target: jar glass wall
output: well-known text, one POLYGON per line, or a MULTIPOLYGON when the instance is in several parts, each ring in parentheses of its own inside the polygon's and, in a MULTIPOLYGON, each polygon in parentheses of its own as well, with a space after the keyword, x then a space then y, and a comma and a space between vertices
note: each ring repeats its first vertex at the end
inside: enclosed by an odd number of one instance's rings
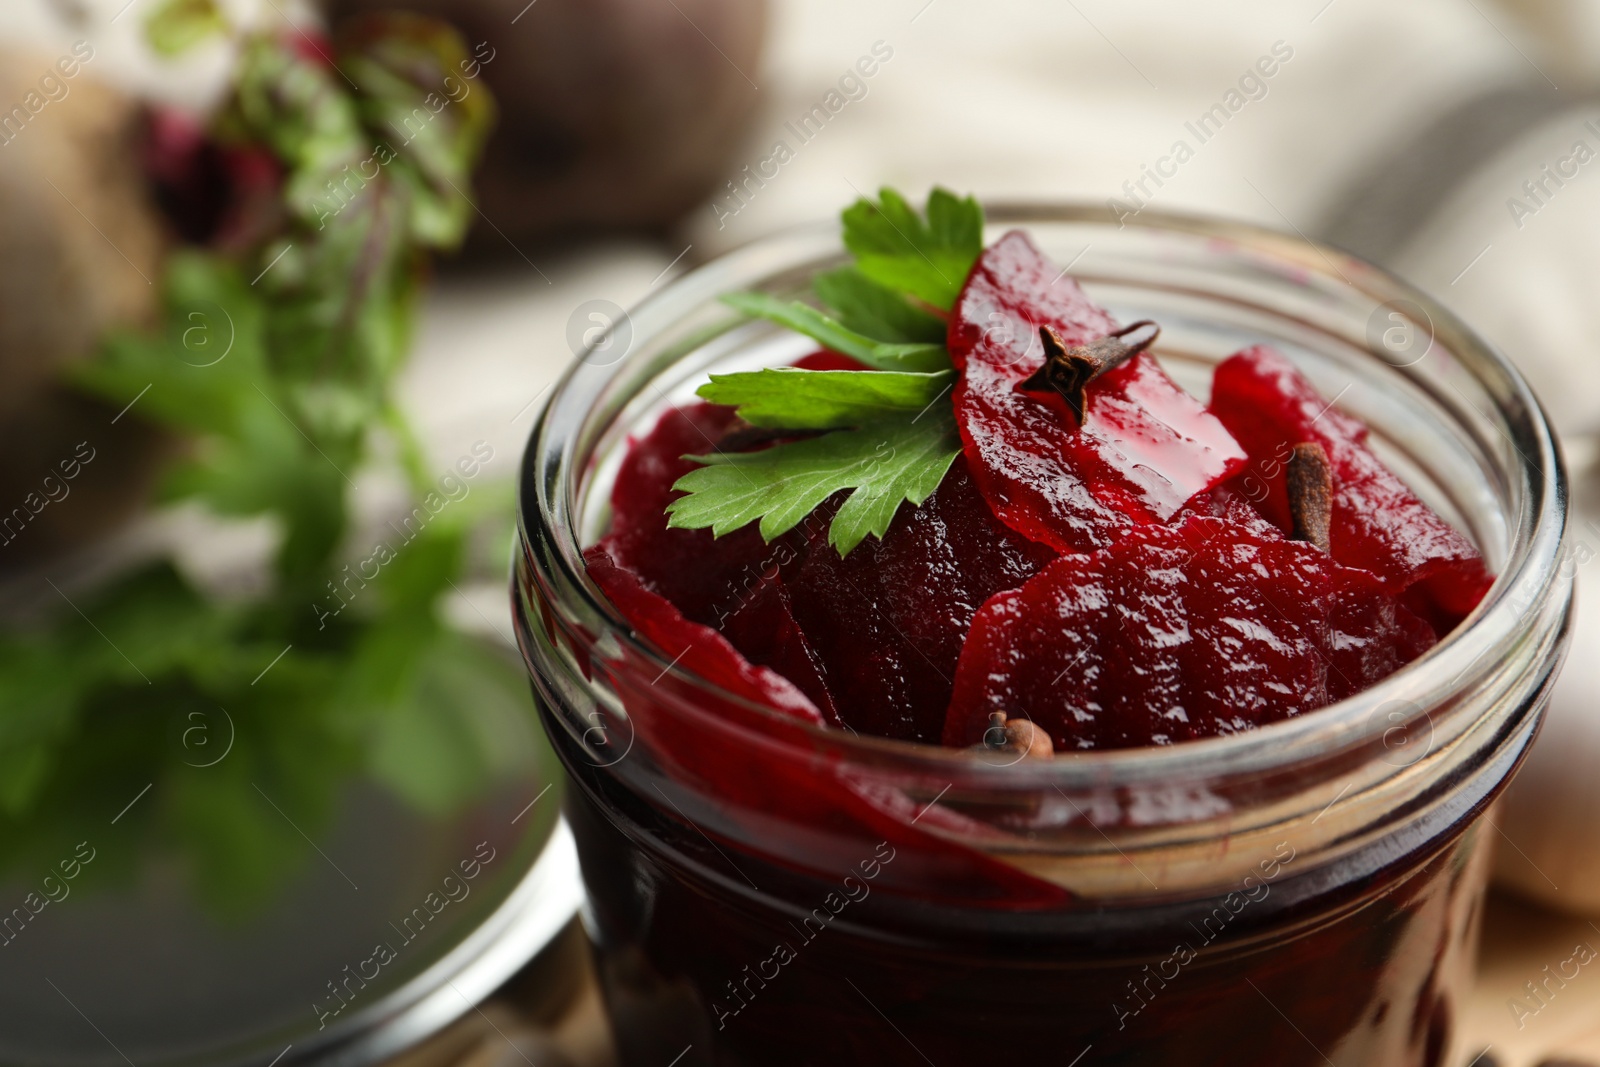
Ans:
POLYGON ((793 295, 845 259, 833 229, 800 230, 748 247, 681 278, 631 313, 629 351, 604 339, 562 381, 535 432, 525 461, 514 594, 521 641, 547 727, 574 781, 568 803, 589 893, 588 921, 625 1064, 759 1064, 1069 1062, 1118 1063, 1360 1063, 1374 1067, 1443 1063, 1452 1039, 1452 1008, 1466 978, 1485 875, 1481 816, 1523 757, 1563 650, 1571 581, 1559 566, 1566 504, 1559 458, 1538 404, 1506 361, 1437 304, 1372 265, 1273 231, 1146 212, 1123 227, 1096 209, 1040 206, 991 211, 989 238, 1020 225, 1120 320, 1154 319, 1163 326, 1157 356, 1179 382, 1203 397, 1211 365, 1244 346, 1268 342, 1291 356, 1329 398, 1371 426, 1373 447, 1432 506, 1476 541, 1499 578, 1478 609, 1432 651, 1369 690, 1325 709, 1240 735, 1161 748, 1090 752, 1025 763, 808 727, 746 703, 680 671, 667 651, 643 646, 585 575, 580 551, 604 530, 610 485, 627 444, 671 404, 688 402, 707 371, 774 365, 809 351, 809 342, 765 323, 736 320, 715 298, 741 288, 793 295))

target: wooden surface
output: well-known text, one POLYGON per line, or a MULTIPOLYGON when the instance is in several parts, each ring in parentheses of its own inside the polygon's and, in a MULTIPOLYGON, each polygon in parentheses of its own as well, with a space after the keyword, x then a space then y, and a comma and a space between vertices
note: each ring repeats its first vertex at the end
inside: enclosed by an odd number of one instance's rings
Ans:
MULTIPOLYGON (((1600 926, 1585 919, 1555 914, 1495 892, 1486 907, 1478 981, 1462 1012, 1463 1066, 1485 1047, 1498 1067, 1535 1067, 1550 1058, 1600 1065, 1600 926), (1525 985, 1539 985, 1542 1002, 1532 999, 1525 985)), ((612 1067, 614 1061, 584 936, 576 923, 549 950, 485 1003, 438 1037, 393 1062, 389 1067, 612 1067)))
POLYGON ((1600 1064, 1600 930, 1589 920, 1552 913, 1504 894, 1492 894, 1485 915, 1477 985, 1464 1014, 1463 1025, 1474 1049, 1487 1046, 1500 1067, 1531 1067, 1550 1057, 1600 1064), (1529 993, 1527 983, 1533 983, 1540 1000, 1529 993))

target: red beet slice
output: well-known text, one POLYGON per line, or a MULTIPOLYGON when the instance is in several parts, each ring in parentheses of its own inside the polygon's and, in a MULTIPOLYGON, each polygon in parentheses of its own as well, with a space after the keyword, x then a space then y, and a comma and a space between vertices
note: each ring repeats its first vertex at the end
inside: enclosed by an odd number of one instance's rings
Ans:
POLYGON ((842 559, 822 535, 813 538, 803 562, 784 578, 796 618, 824 664, 827 685, 843 722, 862 733, 937 743, 941 734, 957 660, 974 613, 993 593, 1018 586, 1055 554, 1002 526, 977 490, 960 456, 937 491, 920 508, 903 505, 881 542, 870 538, 842 559))
POLYGON ((980 742, 992 711, 1030 719, 1049 731, 1058 749, 1073 750, 1144 746, 1230 734, 1307 712, 1373 684, 1432 645, 1433 632, 1364 572, 1343 566, 1309 544, 1284 540, 1271 526, 1191 514, 1173 526, 1146 525, 1096 553, 1063 555, 1020 588, 995 595, 978 613, 959 662, 944 742, 953 746, 980 742))
POLYGON ((1443 633, 1453 628, 1475 607, 1493 580, 1477 549, 1459 532, 1423 503, 1366 445, 1368 430, 1363 424, 1333 407, 1284 355, 1260 345, 1237 354, 1220 364, 1215 373, 1211 408, 1249 452, 1252 463, 1237 483, 1280 528, 1288 529, 1289 520, 1283 463, 1295 443, 1313 441, 1324 447, 1333 470, 1333 509, 1330 539, 1335 560, 1370 571, 1443 633))
POLYGON ((618 564, 607 545, 601 542, 584 553, 589 575, 639 634, 678 667, 729 692, 806 721, 820 724, 824 719, 814 704, 791 680, 773 670, 747 662, 722 635, 711 628, 688 620, 672 603, 648 589, 636 574, 618 564))
POLYGON ((610 558, 639 577, 649 590, 667 598, 690 620, 714 627, 741 604, 748 590, 758 587, 763 572, 770 569, 775 546, 767 546, 753 525, 716 539, 709 529, 669 529, 665 506, 677 496, 671 485, 696 466, 681 456, 710 452, 734 419, 732 409, 703 403, 667 411, 649 434, 630 442, 611 493, 612 521, 603 543, 610 558))
MULTIPOLYGON (((801 540, 797 535, 766 544, 754 524, 718 538, 708 529, 688 530, 668 527, 667 505, 679 495, 671 486, 698 465, 681 457, 710 452, 737 419, 732 408, 702 402, 667 411, 648 435, 630 441, 611 494, 612 518, 604 544, 616 562, 639 576, 650 590, 667 598, 692 620, 718 628, 777 569, 780 560, 796 556, 801 540)), ((826 350, 796 360, 795 367, 818 370, 863 369, 857 361, 826 350)))
POLYGON ((1282 536, 1282 531, 1260 511, 1236 485, 1237 478, 1193 499, 1174 520, 1175 525, 1192 516, 1226 520, 1263 537, 1282 536))
POLYGON ((815 751, 803 729, 822 720, 815 707, 791 682, 768 668, 749 664, 718 632, 692 622, 615 561, 602 543, 584 553, 589 574, 642 638, 686 671, 739 697, 781 712, 788 718, 772 718, 735 701, 724 701, 680 681, 624 647, 619 655, 604 658, 591 646, 592 667, 609 678, 629 715, 626 722, 607 720, 607 737, 634 737, 621 759, 653 759, 664 768, 671 807, 662 810, 691 820, 698 806, 716 813, 716 824, 695 820, 696 828, 779 865, 795 866, 796 841, 812 864, 848 870, 864 856, 888 856, 875 887, 914 897, 960 904, 1015 908, 1060 907, 1069 897, 1063 889, 931 831, 938 829, 968 835, 995 834, 951 811, 925 806, 883 782, 865 780, 815 751))
POLYGON ((952 317, 948 343, 957 367, 965 371, 953 395, 965 453, 978 485, 998 516, 1019 533, 1063 551, 1089 551, 1108 544, 1132 526, 1169 521, 1184 504, 1244 467, 1245 454, 1215 417, 1174 383, 1146 353, 1089 383, 1082 426, 1060 396, 1019 388, 1044 363, 1039 328, 1048 325, 1066 345, 1081 344, 1112 332, 1117 325, 1019 231, 1012 231, 984 252, 966 281, 952 317))
POLYGON ((823 663, 795 619, 790 598, 781 576, 775 573, 762 581, 758 588, 723 621, 722 632, 732 646, 753 663, 771 668, 795 684, 821 711, 826 722, 834 726, 844 726, 825 681, 823 663))

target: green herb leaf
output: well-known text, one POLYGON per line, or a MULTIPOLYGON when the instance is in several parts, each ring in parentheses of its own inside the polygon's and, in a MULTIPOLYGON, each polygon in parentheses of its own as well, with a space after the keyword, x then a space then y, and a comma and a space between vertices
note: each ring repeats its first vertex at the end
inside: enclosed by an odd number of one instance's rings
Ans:
POLYGON ((748 292, 725 295, 722 300, 725 304, 749 316, 767 319, 810 337, 832 350, 854 358, 874 369, 886 371, 930 372, 948 369, 952 365, 943 344, 882 343, 847 328, 809 305, 796 301, 784 301, 768 294, 748 292))
MULTIPOLYGON (((164 480, 167 500, 182 499, 218 516, 262 519, 278 540, 276 580, 265 589, 213 597, 164 560, 124 576, 72 603, 52 625, 0 631, 0 874, 49 868, 69 834, 151 790, 102 843, 95 877, 134 881, 151 846, 181 849, 201 898, 224 918, 264 905, 305 859, 305 834, 321 837, 351 776, 371 777, 435 815, 491 786, 522 750, 527 694, 517 672, 445 623, 443 598, 482 562, 486 516, 508 522, 507 498, 480 481, 468 497, 449 492, 425 463, 397 404, 397 383, 429 250, 456 245, 473 217, 468 180, 494 111, 477 61, 448 27, 406 15, 349 21, 332 59, 302 54, 303 37, 239 29, 233 91, 208 131, 220 142, 270 154, 284 175, 279 197, 250 197, 225 246, 176 249, 161 280, 164 331, 119 330, 69 374, 77 387, 186 440, 164 480), (410 479, 418 508, 374 543, 347 544, 353 485, 373 456, 398 459, 410 479)), ((225 26, 221 0, 155 0, 146 29, 158 51, 177 54, 225 26)))
POLYGON ((495 120, 496 109, 489 92, 477 78, 481 65, 455 32, 438 32, 437 23, 403 12, 384 12, 349 21, 338 40, 343 68, 360 88, 355 104, 367 129, 384 132, 383 148, 375 150, 374 163, 392 170, 396 182, 407 187, 410 230, 417 241, 431 247, 451 248, 459 244, 476 212, 467 194, 472 171, 495 120), (390 161, 397 152, 404 166, 392 167, 390 161))
POLYGON ((443 630, 418 648, 404 671, 405 683, 375 719, 370 766, 374 776, 417 809, 443 818, 480 794, 484 783, 516 772, 519 755, 516 743, 505 736, 506 726, 527 718, 527 702, 517 683, 526 683, 509 656, 495 653, 469 637, 443 630))
POLYGON ((867 277, 897 291, 906 292, 935 307, 950 311, 972 266, 982 250, 983 212, 973 197, 959 198, 938 187, 929 194, 926 221, 897 193, 887 188, 881 190, 878 204, 862 198, 843 213, 844 245, 856 256, 858 269, 867 277))
POLYGON ((927 373, 860 371, 817 371, 792 368, 770 368, 754 372, 711 375, 711 382, 699 388, 698 395, 713 403, 737 407, 739 416, 754 426, 795 429, 833 429, 850 427, 910 412, 921 413, 954 385, 955 371, 927 373))
POLYGON ((880 341, 895 343, 944 343, 947 331, 945 323, 938 318, 912 305, 903 294, 873 281, 853 266, 818 275, 813 281, 813 288, 821 301, 835 312, 840 323, 849 329, 880 341))
POLYGON ((882 538, 903 500, 919 506, 936 489, 961 448, 951 411, 942 405, 924 413, 901 415, 858 428, 754 452, 690 457, 706 465, 681 477, 673 487, 688 494, 669 504, 670 526, 681 528, 711 528, 718 537, 759 519, 762 536, 769 541, 790 530, 837 491, 852 490, 830 525, 829 541, 844 557, 869 534, 882 538))

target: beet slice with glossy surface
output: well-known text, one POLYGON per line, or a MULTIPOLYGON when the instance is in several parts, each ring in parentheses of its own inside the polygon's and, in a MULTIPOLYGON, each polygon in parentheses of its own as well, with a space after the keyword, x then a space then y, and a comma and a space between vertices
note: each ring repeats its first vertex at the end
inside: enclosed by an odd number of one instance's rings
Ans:
POLYGON ((733 647, 754 664, 770 667, 795 684, 818 707, 828 725, 843 726, 827 686, 823 662, 795 619, 791 599, 780 573, 764 576, 759 587, 722 620, 721 631, 733 647))
POLYGON ((717 631, 691 621, 597 544, 584 553, 589 575, 643 640, 687 675, 712 683, 735 699, 729 700, 688 682, 625 645, 610 654, 591 647, 592 668, 608 676, 627 712, 627 722, 612 720, 604 709, 597 709, 604 737, 633 737, 620 759, 653 759, 666 770, 663 812, 692 821, 696 829, 781 865, 795 866, 793 840, 802 836, 813 861, 847 870, 863 856, 877 855, 885 864, 874 886, 923 899, 1023 909, 1057 907, 1069 898, 1064 890, 940 834, 995 837, 995 832, 942 807, 917 801, 900 790, 848 770, 836 760, 814 751, 805 730, 822 722, 818 710, 792 682, 770 669, 749 663, 717 631), (693 819, 697 805, 709 805, 718 822, 693 819), (780 713, 769 716, 751 703, 780 713))
POLYGON ((824 719, 819 710, 794 682, 772 669, 750 663, 717 631, 687 619, 673 603, 648 589, 636 574, 618 563, 607 544, 601 542, 584 553, 587 572, 642 638, 666 656, 672 664, 737 696, 770 707, 805 722, 820 724, 824 719))
POLYGON ((1211 408, 1251 455, 1251 462, 1239 485, 1280 528, 1288 529, 1289 516, 1282 464, 1295 443, 1310 441, 1322 445, 1332 467, 1334 493, 1329 547, 1336 561, 1372 572, 1442 634, 1453 628, 1475 607, 1493 580, 1473 544, 1417 497, 1367 446, 1368 427, 1334 407, 1286 357, 1270 347, 1256 346, 1228 358, 1215 371, 1211 408))
POLYGON ((1343 566, 1307 543, 1288 541, 1264 523, 1250 525, 1192 513, 1172 526, 1149 525, 1130 532, 1105 550, 1061 556, 1019 589, 996 594, 977 614, 958 666, 944 742, 955 746, 979 743, 992 711, 1029 719, 1049 732, 1057 747, 1066 751, 1158 745, 1235 733, 1316 709, 1373 684, 1432 645, 1433 633, 1366 572, 1343 566))
POLYGON ((965 283, 951 320, 947 344, 962 377, 952 396, 965 450, 975 480, 998 516, 1019 533, 1063 551, 1090 551, 1110 543, 1131 527, 1170 520, 1185 503, 1243 468, 1246 455, 1215 416, 1173 382, 1148 354, 1142 353, 1093 380, 1086 390, 1082 424, 1060 395, 1021 387, 1045 362, 1039 329, 1048 326, 1066 346, 1080 345, 1113 332, 1118 325, 1020 231, 1012 231, 983 252, 965 283))
POLYGON ((881 541, 869 538, 844 558, 820 535, 813 538, 804 559, 783 578, 797 621, 824 664, 826 683, 843 722, 864 734, 937 743, 941 734, 957 660, 974 613, 993 593, 1018 586, 1055 555, 1002 525, 979 493, 959 456, 936 492, 919 507, 903 505, 881 541))
MULTIPOLYGON (((697 402, 666 411, 647 435, 629 440, 610 497, 612 516, 604 542, 612 559, 639 577, 650 590, 667 598, 691 620, 719 628, 785 563, 796 557, 804 542, 799 534, 790 534, 768 545, 753 524, 717 539, 710 529, 669 528, 666 508, 679 494, 672 485, 699 465, 682 457, 708 453, 718 448, 738 420, 732 407, 697 402)), ((860 370, 863 366, 852 358, 820 350, 794 362, 796 368, 816 370, 860 370)))
POLYGON ((734 531, 719 539, 708 529, 669 529, 666 507, 678 494, 671 486, 697 465, 682 456, 711 452, 734 421, 733 409, 699 403, 667 411, 648 435, 630 441, 611 493, 612 519, 603 543, 610 558, 637 576, 649 590, 667 598, 690 620, 714 627, 737 608, 773 564, 776 548, 765 543, 754 525, 734 531))

